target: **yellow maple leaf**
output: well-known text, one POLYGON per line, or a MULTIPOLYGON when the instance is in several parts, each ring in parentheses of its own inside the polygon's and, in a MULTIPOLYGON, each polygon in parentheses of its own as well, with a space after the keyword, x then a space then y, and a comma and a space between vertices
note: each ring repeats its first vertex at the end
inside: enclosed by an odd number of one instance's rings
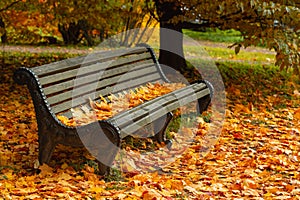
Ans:
POLYGON ((294 118, 298 120, 300 120, 300 108, 298 108, 294 113, 294 118))
POLYGON ((69 167, 67 163, 63 163, 61 166, 62 169, 67 169, 69 167))
POLYGON ((100 193, 104 191, 104 188, 100 187, 93 187, 89 189, 89 191, 97 193, 100 193))
POLYGON ((53 174, 53 168, 52 168, 46 164, 42 164, 44 165, 39 166, 38 170, 39 168, 41 171, 39 175, 43 177, 49 175, 53 174))
POLYGON ((250 109, 248 107, 241 104, 237 104, 235 105, 235 109, 234 113, 236 114, 242 112, 247 113, 247 114, 251 113, 250 109))

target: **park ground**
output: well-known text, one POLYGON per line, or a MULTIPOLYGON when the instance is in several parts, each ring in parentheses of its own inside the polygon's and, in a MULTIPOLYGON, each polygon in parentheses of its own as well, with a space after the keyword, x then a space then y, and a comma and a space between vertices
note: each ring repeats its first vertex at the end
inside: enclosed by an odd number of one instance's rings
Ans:
POLYGON ((195 140, 181 157, 159 171, 148 173, 124 173, 116 171, 109 177, 105 179, 97 174, 93 161, 85 150, 59 146, 55 151, 50 165, 43 165, 35 168, 38 150, 37 135, 37 127, 33 105, 28 90, 15 84, 12 79, 12 72, 19 66, 32 66, 60 59, 61 54, 75 54, 88 53, 90 49, 69 49, 71 48, 9 46, 5 47, 1 78, 0 97, 0 199, 300 199, 300 96, 299 77, 287 72, 280 71, 271 64, 274 60, 274 53, 261 48, 255 48, 248 50, 242 50, 241 55, 235 55, 233 50, 227 48, 228 44, 220 43, 202 42, 204 46, 216 62, 222 76, 226 90, 226 116, 220 136, 217 142, 204 158, 200 158, 201 139, 210 123, 203 121, 199 124, 195 140), (49 58, 50 51, 55 53, 50 60, 44 54, 46 50, 49 58))

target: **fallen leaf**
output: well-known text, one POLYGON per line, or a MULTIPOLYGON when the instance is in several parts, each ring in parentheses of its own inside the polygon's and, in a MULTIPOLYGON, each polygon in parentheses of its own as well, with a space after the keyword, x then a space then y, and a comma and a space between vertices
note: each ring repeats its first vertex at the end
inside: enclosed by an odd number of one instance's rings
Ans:
POLYGON ((53 168, 50 167, 46 164, 44 164, 38 167, 40 168, 37 169, 41 170, 39 175, 43 177, 50 175, 50 176, 53 175, 53 168))

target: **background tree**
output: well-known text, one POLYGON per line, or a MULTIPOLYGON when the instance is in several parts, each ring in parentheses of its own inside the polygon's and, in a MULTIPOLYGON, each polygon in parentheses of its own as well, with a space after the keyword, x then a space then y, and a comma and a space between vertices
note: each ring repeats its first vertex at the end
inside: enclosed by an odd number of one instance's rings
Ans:
MULTIPOLYGON (((4 9, 0 12, 1 17, 5 25, 5 29, 7 38, 7 42, 14 43, 36 43, 36 41, 40 41, 44 35, 51 34, 57 34, 56 30, 52 27, 50 23, 53 19, 53 16, 50 14, 43 14, 37 9, 36 4, 34 4, 28 0, 19 0, 15 1, 9 0, 2 0, 0 4, 4 5, 4 9)), ((34 3, 41 3, 38 1, 34 1, 34 3)))
MULTIPOLYGON (((41 14, 47 15, 52 14, 54 19, 51 22, 52 25, 57 25, 58 30, 62 36, 63 40, 66 45, 80 43, 84 41, 89 45, 93 45, 95 39, 101 42, 108 37, 117 33, 139 27, 144 23, 144 26, 150 26, 153 21, 153 17, 150 16, 145 8, 147 3, 144 1, 131 0, 127 1, 103 0, 81 0, 83 1, 72 0, 61 1, 49 0, 45 1, 41 0, 38 3, 35 1, 36 8, 40 10, 41 14)), ((118 45, 128 46, 132 45, 134 37, 131 37, 131 34, 125 34, 120 38, 118 38, 118 45)), ((34 0, 31 0, 33 4, 34 0)))
POLYGON ((3 19, 3 13, 8 10, 16 4, 20 2, 21 2, 21 0, 17 0, 13 1, 9 0, 11 1, 4 1, 0 2, 0 35, 1 41, 2 43, 6 43, 7 41, 7 33, 5 27, 5 23, 3 19))
POLYGON ((99 13, 96 12, 99 7, 97 7, 101 1, 95 0, 81 0, 83 1, 71 0, 62 1, 46 0, 48 1, 43 0, 37 1, 31 0, 31 4, 35 6, 32 10, 34 10, 45 16, 51 16, 51 18, 48 18, 48 22, 60 33, 65 45, 73 44, 75 45, 85 40, 88 45, 92 45, 93 43, 90 32, 92 28, 91 24, 94 23, 95 18, 99 17, 99 13))
MULTIPOLYGON (((276 0, 272 1, 264 0, 224 0, 218 1, 204 0, 200 1, 192 0, 155 0, 157 13, 157 17, 160 23, 160 27, 167 28, 181 32, 182 29, 196 28, 205 27, 205 28, 234 29, 240 31, 243 37, 243 41, 232 45, 237 53, 239 52, 241 47, 247 47, 251 45, 256 45, 260 44, 265 46, 270 49, 274 49, 277 53, 276 58, 276 63, 281 69, 291 67, 299 74, 300 57, 299 52, 300 22, 300 12, 299 7, 300 3, 296 0, 276 0)), ((172 62, 172 58, 166 52, 162 51, 159 59, 164 63, 178 70, 185 65, 172 62)), ((170 44, 175 39, 167 38, 161 32, 161 46, 169 48, 170 44)), ((184 55, 181 51, 179 55, 184 55)), ((182 49, 177 47, 178 50, 182 49)))
MULTIPOLYGON (((102 41, 110 36, 124 31, 143 26, 148 26, 153 25, 153 17, 148 14, 146 1, 142 1, 132 0, 128 1, 102 0, 67 0, 63 1, 49 0, 20 0, 16 1, 8 0, 4 0, 0 2, 0 8, 7 8, 1 13, 2 20, 6 27, 8 39, 11 43, 39 43, 47 40, 48 42, 55 43, 57 39, 62 38, 64 44, 69 45, 83 44, 92 45, 102 41)), ((123 34, 116 42, 120 45, 129 46, 135 43, 134 40, 138 41, 140 37, 132 37, 131 35, 137 36, 144 33, 133 33, 131 34, 123 34)))
POLYGON ((172 19, 176 16, 182 16, 183 14, 180 6, 174 1, 165 1, 155 0, 155 4, 157 13, 159 17, 157 18, 160 23, 160 41, 159 62, 163 65, 172 67, 178 71, 183 71, 187 66, 184 58, 183 51, 183 37, 182 32, 183 26, 180 20, 175 21, 172 19), (179 34, 175 34, 168 31, 170 29, 179 32, 179 34))
POLYGON ((139 43, 142 38, 148 40, 151 35, 147 29, 149 27, 154 26, 158 23, 157 22, 155 18, 149 14, 148 9, 154 9, 154 5, 150 3, 149 5, 146 1, 130 0, 125 4, 120 4, 119 7, 115 7, 120 15, 121 19, 117 20, 123 25, 120 30, 122 34, 121 34, 119 39, 120 43, 120 45, 125 46, 131 46, 135 44, 139 43), (144 27, 144 29, 139 29, 140 27, 144 27), (144 35, 147 34, 149 35, 144 35))

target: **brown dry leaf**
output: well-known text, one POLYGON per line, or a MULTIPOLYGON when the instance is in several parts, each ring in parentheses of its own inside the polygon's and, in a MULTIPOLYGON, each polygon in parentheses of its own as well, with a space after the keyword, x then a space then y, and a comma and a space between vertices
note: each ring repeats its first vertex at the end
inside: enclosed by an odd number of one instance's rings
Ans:
POLYGON ((162 198, 162 195, 155 190, 154 189, 150 189, 145 191, 144 191, 142 195, 143 200, 157 200, 162 198))
POLYGON ((46 164, 43 164, 37 168, 41 170, 39 175, 43 177, 49 176, 53 175, 53 168, 52 168, 46 164))
POLYGON ((253 180, 249 179, 245 179, 244 182, 244 186, 251 189, 255 189, 259 188, 259 185, 253 180))
POLYGON ((294 116, 293 117, 298 120, 300 120, 300 108, 298 108, 298 109, 294 111, 294 116))
POLYGON ((233 113, 237 114, 242 113, 247 113, 247 114, 251 113, 251 112, 248 106, 247 106, 240 104, 236 104, 235 107, 235 112, 233 113))
POLYGON ((294 90, 293 94, 297 97, 300 97, 300 92, 298 90, 294 90))

